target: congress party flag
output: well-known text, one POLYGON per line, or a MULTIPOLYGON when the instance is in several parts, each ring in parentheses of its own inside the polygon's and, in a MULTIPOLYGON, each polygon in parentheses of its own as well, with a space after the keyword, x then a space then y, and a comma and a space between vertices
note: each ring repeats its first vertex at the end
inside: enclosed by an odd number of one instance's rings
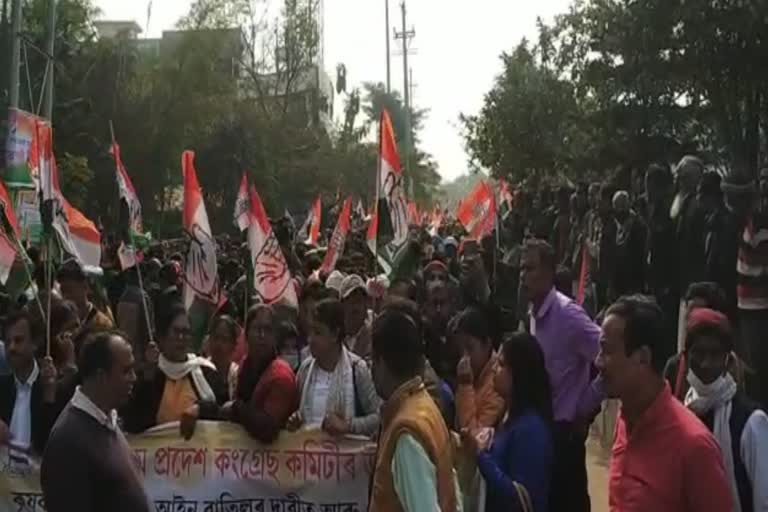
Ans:
POLYGON ((95 224, 83 214, 69 203, 61 191, 57 167, 52 148, 52 131, 50 126, 42 122, 37 122, 34 146, 38 154, 32 159, 38 169, 43 201, 50 205, 52 216, 52 225, 61 244, 63 250, 77 260, 84 270, 91 272, 98 271, 101 261, 101 235, 95 224))
POLYGON ((318 242, 319 238, 321 223, 321 212, 322 204, 320 195, 318 195, 309 212, 307 218, 298 233, 299 240, 307 245, 316 246, 318 242))
POLYGON ((116 175, 119 191, 120 200, 126 202, 128 209, 128 226, 133 234, 143 234, 142 209, 138 196, 131 180, 121 159, 120 147, 115 141, 112 145, 111 152, 115 161, 116 167, 116 175))
POLYGON ((201 190, 194 165, 195 152, 187 150, 182 154, 183 188, 183 227, 189 240, 186 257, 184 296, 185 307, 189 310, 196 298, 212 304, 218 304, 220 297, 219 283, 217 273, 216 243, 213 237, 201 190))
POLYGON ((347 236, 350 229, 351 203, 351 198, 347 198, 344 203, 331 239, 328 245, 324 260, 320 268, 320 273, 330 274, 334 270, 338 260, 343 252, 347 236))
POLYGON ((390 242, 397 246, 401 245, 406 241, 408 234, 408 206, 405 195, 402 170, 391 120, 389 113, 383 109, 380 124, 380 138, 378 208, 378 232, 379 242, 385 245, 390 242))
POLYGON ((278 241, 273 231, 264 207, 255 187, 250 186, 249 199, 250 208, 249 212, 248 241, 254 274, 253 281, 255 290, 265 304, 281 303, 298 308, 298 299, 285 258, 278 241))
POLYGON ((461 203, 457 212, 457 218, 462 224, 468 233, 470 237, 478 240, 492 232, 495 226, 496 218, 496 202, 493 190, 485 181, 480 181, 465 199, 461 203))
POLYGON ((248 228, 250 221, 250 208, 248 188, 248 182, 246 173, 244 172, 242 176, 235 203, 234 218, 235 225, 238 227, 241 232, 248 228))

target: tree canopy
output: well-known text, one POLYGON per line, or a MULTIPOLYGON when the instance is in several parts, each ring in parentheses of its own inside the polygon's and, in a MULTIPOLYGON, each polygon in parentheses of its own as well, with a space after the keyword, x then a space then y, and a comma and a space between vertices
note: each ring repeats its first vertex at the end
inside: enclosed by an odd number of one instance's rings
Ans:
POLYGON ((550 26, 539 21, 537 42, 522 41, 515 50, 502 56, 502 73, 487 96, 479 114, 464 117, 466 143, 474 162, 500 177, 549 177, 564 174, 575 178, 643 169, 654 160, 672 162, 693 151, 715 166, 754 175, 765 156, 768 113, 768 78, 765 63, 768 56, 768 5, 763 2, 727 2, 716 0, 575 0, 568 11, 557 17, 550 26))
MULTIPOLYGON (((391 110, 399 139, 404 131, 404 109, 399 95, 386 95, 382 86, 366 84, 363 91, 344 93, 345 108, 338 126, 333 118, 334 84, 327 84, 318 62, 317 0, 286 1, 277 19, 264 15, 264 3, 254 0, 196 0, 176 27, 161 39, 98 38, 93 22, 99 14, 91 0, 58 0, 57 5, 56 73, 54 107, 54 149, 60 164, 62 186, 68 198, 91 218, 106 221, 118 218, 114 164, 109 153, 111 121, 124 161, 142 203, 146 226, 160 236, 178 233, 182 150, 195 149, 198 174, 214 231, 232 230, 232 212, 241 172, 248 172, 272 216, 304 211, 319 192, 329 204, 340 191, 360 197, 369 205, 374 192, 377 146, 371 128, 383 104, 391 110)), ((22 72, 22 109, 39 113, 39 97, 45 73, 45 58, 29 49, 28 65, 22 72)), ((439 182, 434 162, 416 146, 412 155, 415 198, 428 204, 439 182)), ((29 0, 24 11, 24 31, 28 40, 39 48, 44 47, 47 0, 29 0)), ((413 112, 416 141, 425 112, 413 112)))

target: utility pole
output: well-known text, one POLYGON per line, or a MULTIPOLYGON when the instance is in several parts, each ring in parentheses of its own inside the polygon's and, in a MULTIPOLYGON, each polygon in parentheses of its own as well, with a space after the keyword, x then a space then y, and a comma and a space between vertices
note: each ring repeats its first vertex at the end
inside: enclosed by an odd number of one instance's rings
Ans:
POLYGON ((406 9, 405 0, 401 3, 402 23, 402 32, 395 32, 395 39, 402 39, 403 43, 403 72, 404 84, 403 89, 405 112, 406 132, 404 135, 405 156, 404 161, 406 174, 412 179, 409 173, 410 165, 411 142, 412 138, 411 133, 411 116, 410 101, 409 78, 408 53, 408 44, 409 40, 415 37, 415 31, 412 27, 409 31, 406 28, 406 9))
POLYGON ((391 68, 390 45, 390 36, 389 31, 390 27, 389 14, 389 0, 384 0, 385 4, 385 30, 386 52, 386 90, 388 94, 391 93, 391 68))
POLYGON ((54 47, 56 22, 56 0, 48 0, 48 18, 46 46, 47 58, 47 69, 45 85, 45 90, 43 112, 44 116, 51 122, 51 127, 53 124, 54 78, 55 72, 54 47))
POLYGON ((13 0, 12 7, 12 19, 10 31, 11 49, 9 77, 10 77, 9 88, 9 108, 19 108, 20 65, 21 42, 19 35, 21 30, 22 14, 22 9, 21 0, 13 0))

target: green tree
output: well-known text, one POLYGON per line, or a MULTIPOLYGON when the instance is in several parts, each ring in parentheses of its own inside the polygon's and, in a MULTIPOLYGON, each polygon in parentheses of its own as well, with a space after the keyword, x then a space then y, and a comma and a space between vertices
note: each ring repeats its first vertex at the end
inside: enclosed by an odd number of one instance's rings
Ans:
POLYGON ((532 49, 527 41, 523 40, 512 53, 502 55, 503 71, 498 77, 492 89, 486 95, 480 114, 463 117, 465 138, 470 155, 476 164, 491 171, 493 177, 518 179, 533 175, 541 177, 561 172, 570 173, 576 171, 574 167, 582 141, 579 135, 583 127, 584 111, 577 101, 573 85, 542 64, 538 49, 532 49))

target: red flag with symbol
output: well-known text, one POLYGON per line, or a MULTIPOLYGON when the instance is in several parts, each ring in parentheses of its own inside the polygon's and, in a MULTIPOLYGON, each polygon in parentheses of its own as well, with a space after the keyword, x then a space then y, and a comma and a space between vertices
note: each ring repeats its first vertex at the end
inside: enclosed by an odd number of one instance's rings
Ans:
POLYGON ((298 299, 286 261, 277 239, 273 231, 262 202, 255 188, 251 186, 249 192, 250 214, 250 221, 248 229, 248 241, 254 273, 254 289, 265 304, 281 303, 298 308, 298 299))
POLYGON ((189 241, 186 257, 184 297, 185 307, 189 310, 196 298, 201 299, 214 305, 219 303, 220 295, 217 267, 216 244, 213 236, 194 164, 195 153, 191 151, 184 151, 182 158, 183 184, 184 193, 183 214, 183 226, 189 241))
POLYGON ((478 239, 491 233, 495 226, 496 216, 496 203, 493 191, 489 185, 484 181, 480 181, 472 191, 461 203, 457 212, 457 218, 465 228, 471 238, 478 239))
POLYGON ((328 274, 333 271, 339 258, 343 252, 347 235, 350 228, 351 204, 351 198, 347 198, 345 201, 331 239, 328 245, 325 257, 320 268, 320 272, 328 274))

